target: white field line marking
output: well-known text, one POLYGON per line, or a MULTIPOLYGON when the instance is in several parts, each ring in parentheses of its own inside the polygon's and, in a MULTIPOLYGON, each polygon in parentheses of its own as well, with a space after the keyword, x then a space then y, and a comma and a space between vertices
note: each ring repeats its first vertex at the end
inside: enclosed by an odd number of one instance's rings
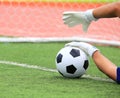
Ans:
MULTIPOLYGON (((35 65, 26 64, 15 62, 10 61, 0 60, 0 64, 12 65, 16 66, 25 67, 26 68, 37 69, 50 72, 57 72, 55 73, 59 72, 55 69, 52 69, 39 66, 35 65)), ((113 80, 109 79, 107 79, 99 77, 95 77, 88 75, 83 75, 82 77, 91 79, 96 80, 110 82, 115 82, 113 80)))
POLYGON ((2 64, 11 65, 23 67, 29 68, 42 70, 45 71, 53 72, 57 72, 57 70, 43 67, 35 65, 30 65, 16 62, 8 61, 4 61, 0 60, 1 65, 2 64))

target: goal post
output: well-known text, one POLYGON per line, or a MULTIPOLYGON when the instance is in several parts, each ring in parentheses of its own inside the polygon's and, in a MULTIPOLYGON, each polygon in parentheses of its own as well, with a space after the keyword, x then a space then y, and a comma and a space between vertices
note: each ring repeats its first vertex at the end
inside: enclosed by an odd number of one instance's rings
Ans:
POLYGON ((52 42, 64 42, 79 41, 91 43, 103 45, 112 46, 119 47, 120 46, 120 42, 119 41, 115 41, 103 40, 94 39, 88 38, 72 37, 66 37, 64 38, 60 37, 62 38, 58 37, 60 38, 56 37, 43 38, 33 37, 16 37, 18 38, 14 37, 15 38, 7 37, 1 37, 0 40, 0 42, 23 42, 27 43, 25 42, 37 43, 52 42))
POLYGON ((120 31, 119 24, 120 26, 120 21, 118 18, 106 19, 101 19, 97 21, 92 23, 89 28, 87 33, 83 33, 81 25, 71 28, 70 28, 65 25, 64 24, 62 20, 62 13, 65 11, 78 11, 83 10, 83 11, 91 8, 95 8, 104 4, 117 1, 117 0, 67 0, 0 0, 0 37, 0 42, 51 42, 60 41, 58 42, 67 41, 78 41, 91 42, 101 44, 105 44, 117 46, 120 46, 120 31))

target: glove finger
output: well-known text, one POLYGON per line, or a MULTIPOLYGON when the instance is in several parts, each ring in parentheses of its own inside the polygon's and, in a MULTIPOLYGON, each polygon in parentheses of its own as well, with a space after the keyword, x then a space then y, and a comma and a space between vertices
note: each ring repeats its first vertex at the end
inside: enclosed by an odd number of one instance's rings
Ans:
POLYGON ((64 24, 69 24, 73 22, 73 18, 70 17, 68 18, 62 21, 64 21, 64 24))
POLYGON ((77 12, 71 11, 67 11, 62 13, 64 14, 62 15, 66 16, 75 14, 77 12))
POLYGON ((76 47, 78 43, 79 42, 72 42, 65 44, 65 47, 69 46, 73 46, 74 47, 75 46, 76 47))
POLYGON ((70 17, 72 16, 69 15, 65 16, 64 14, 62 18, 64 20, 65 20, 69 18, 70 17))
POLYGON ((88 26, 89 28, 90 23, 83 23, 82 27, 84 32, 87 32, 88 30, 88 26))
POLYGON ((73 27, 81 23, 74 21, 71 22, 67 25, 70 27, 73 27))
POLYGON ((66 20, 72 17, 70 16, 63 16, 62 19, 64 20, 66 20))

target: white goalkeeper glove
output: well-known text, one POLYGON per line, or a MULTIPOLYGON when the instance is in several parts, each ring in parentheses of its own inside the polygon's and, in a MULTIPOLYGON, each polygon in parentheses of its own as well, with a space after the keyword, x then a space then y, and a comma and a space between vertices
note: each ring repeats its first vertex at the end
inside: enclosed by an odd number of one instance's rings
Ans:
POLYGON ((92 57, 93 53, 98 50, 100 49, 98 49, 94 46, 93 46, 90 44, 83 42, 71 42, 66 44, 65 43, 65 47, 69 46, 72 47, 76 47, 83 50, 88 56, 92 57))
POLYGON ((88 28, 90 24, 93 20, 96 21, 97 20, 93 15, 93 10, 91 9, 92 10, 88 10, 84 12, 80 11, 68 11, 63 13, 63 18, 64 24, 68 25, 70 27, 77 26, 75 25, 82 24, 83 31, 86 32, 87 32, 88 28))

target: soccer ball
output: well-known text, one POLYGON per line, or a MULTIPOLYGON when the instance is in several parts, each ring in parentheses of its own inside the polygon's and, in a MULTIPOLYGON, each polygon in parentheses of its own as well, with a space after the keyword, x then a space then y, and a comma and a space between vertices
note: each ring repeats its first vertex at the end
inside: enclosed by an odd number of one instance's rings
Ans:
POLYGON ((82 76, 84 74, 85 74, 87 67, 88 69, 89 63, 88 57, 81 49, 74 47, 65 47, 63 48, 58 52, 55 60, 57 69, 60 74, 65 77, 72 78, 78 78, 82 76))

